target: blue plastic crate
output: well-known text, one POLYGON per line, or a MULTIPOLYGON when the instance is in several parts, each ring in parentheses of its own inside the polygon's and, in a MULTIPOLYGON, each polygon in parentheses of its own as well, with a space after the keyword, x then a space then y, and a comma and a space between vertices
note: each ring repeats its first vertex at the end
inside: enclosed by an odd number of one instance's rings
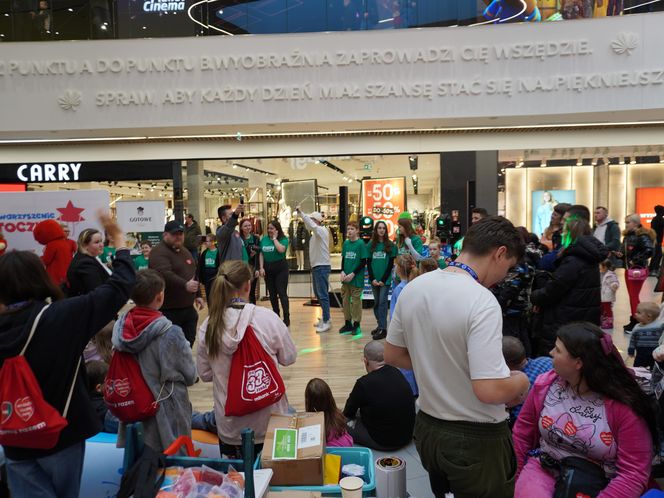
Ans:
MULTIPOLYGON (((365 484, 362 489, 364 496, 369 496, 376 486, 375 479, 375 469, 373 455, 372 451, 368 448, 360 447, 326 447, 326 453, 341 456, 341 465, 352 464, 362 465, 365 469, 365 474, 363 477, 365 484)), ((269 490, 276 491, 288 491, 286 490, 319 492, 326 496, 341 496, 341 489, 339 485, 329 485, 327 486, 271 486, 269 490)), ((260 454, 255 467, 257 469, 261 468, 260 459, 260 454)))

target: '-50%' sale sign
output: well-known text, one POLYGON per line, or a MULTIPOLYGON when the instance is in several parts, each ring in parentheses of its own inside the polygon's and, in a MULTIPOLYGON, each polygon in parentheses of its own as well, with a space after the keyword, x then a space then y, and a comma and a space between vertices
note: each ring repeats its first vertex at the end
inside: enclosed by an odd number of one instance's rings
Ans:
POLYGON ((387 225, 389 237, 393 237, 396 231, 397 221, 401 213, 406 210, 406 182, 405 177, 392 177, 394 178, 371 179, 362 180, 363 204, 363 215, 372 217, 375 221, 384 221, 387 225))

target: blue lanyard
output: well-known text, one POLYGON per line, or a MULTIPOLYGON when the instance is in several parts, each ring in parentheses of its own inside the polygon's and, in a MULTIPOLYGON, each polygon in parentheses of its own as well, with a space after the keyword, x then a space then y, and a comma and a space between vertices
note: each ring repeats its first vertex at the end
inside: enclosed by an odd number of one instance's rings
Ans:
POLYGON ((448 264, 448 267, 456 267, 461 269, 462 270, 467 272, 474 280, 479 282, 479 279, 477 274, 472 268, 465 264, 455 261, 453 261, 448 264))

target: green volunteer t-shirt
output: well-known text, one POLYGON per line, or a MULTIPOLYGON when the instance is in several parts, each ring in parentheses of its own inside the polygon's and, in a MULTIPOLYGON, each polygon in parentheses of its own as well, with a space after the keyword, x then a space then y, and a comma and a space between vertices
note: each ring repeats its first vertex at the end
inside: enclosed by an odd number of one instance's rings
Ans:
MULTIPOLYGON (((360 239, 353 241, 347 239, 343 244, 342 248, 343 272, 347 274, 354 272, 354 271, 360 263, 362 259, 366 259, 368 256, 368 249, 366 243, 360 239)), ((364 287, 364 272, 360 271, 348 284, 360 288, 364 287)))
POLYGON ((134 258, 134 265, 136 270, 138 271, 146 269, 148 269, 149 265, 149 261, 142 253, 134 258))
MULTIPOLYGON (((417 235, 412 235, 411 240, 413 247, 418 253, 418 254, 422 255, 423 249, 423 243, 421 238, 417 235)), ((398 249, 398 255, 410 254, 409 249, 405 242, 398 249)))
MULTIPOLYGON (((261 250, 262 254, 263 252, 264 261, 270 263, 279 261, 285 259, 286 255, 286 250, 282 253, 278 252, 275 246, 273 241, 267 236, 263 236, 260 242, 261 250)), ((284 238, 278 240, 280 243, 288 249, 288 240, 285 236, 284 238)))
POLYGON ((248 253, 246 249, 246 247, 243 243, 242 250, 242 261, 246 263, 250 262, 249 261, 249 258, 248 253))
MULTIPOLYGON (((396 246, 392 243, 390 253, 385 252, 385 244, 381 242, 376 245, 372 252, 371 249, 371 242, 368 243, 367 250, 371 253, 367 256, 371 258, 371 268, 375 279, 380 281, 386 270, 390 259, 396 257, 396 246)), ((389 275, 385 285, 391 285, 391 275, 389 275)))
POLYGON ((216 268, 217 257, 218 253, 218 249, 209 249, 205 252, 204 263, 204 268, 212 268, 212 269, 216 268))
POLYGON ((438 261, 439 269, 443 269, 447 267, 448 266, 446 263, 444 258, 439 258, 438 261))
POLYGON ((115 256, 116 250, 114 247, 109 246, 105 246, 101 255, 99 256, 101 261, 105 264, 109 262, 115 256))

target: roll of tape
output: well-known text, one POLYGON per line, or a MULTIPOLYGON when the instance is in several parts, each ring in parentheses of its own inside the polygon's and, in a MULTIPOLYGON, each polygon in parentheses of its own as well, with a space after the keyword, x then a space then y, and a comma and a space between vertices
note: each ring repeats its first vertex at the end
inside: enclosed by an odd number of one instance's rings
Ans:
POLYGON ((407 489, 406 462, 398 457, 391 456, 377 459, 375 463, 376 475, 376 498, 407 498, 407 489))

